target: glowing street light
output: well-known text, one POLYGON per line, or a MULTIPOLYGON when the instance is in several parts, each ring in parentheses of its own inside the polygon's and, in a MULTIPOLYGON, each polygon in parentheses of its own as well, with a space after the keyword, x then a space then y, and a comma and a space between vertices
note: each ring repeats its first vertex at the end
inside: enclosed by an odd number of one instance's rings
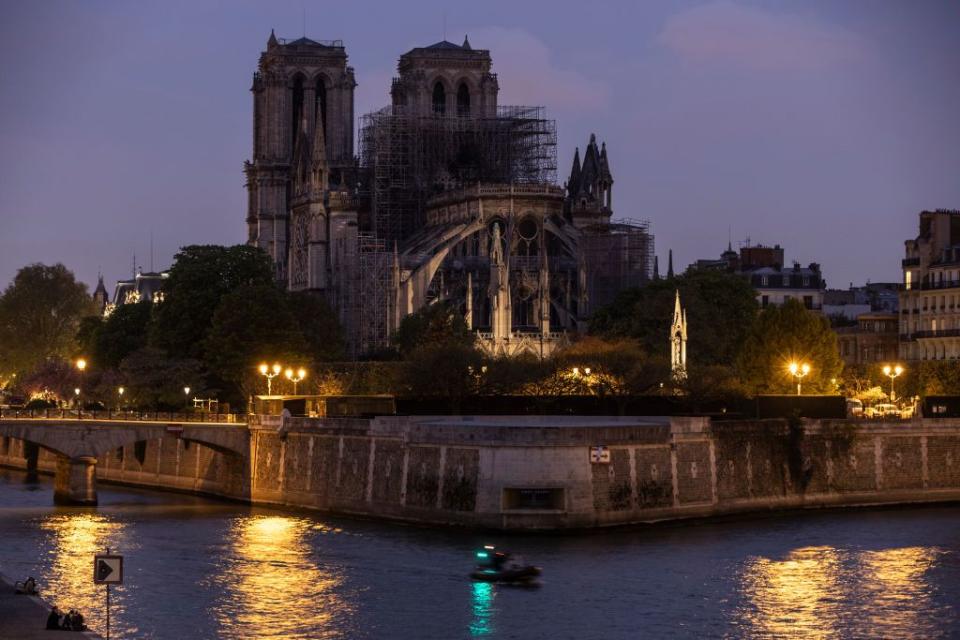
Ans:
MULTIPOLYGON (((76 398, 77 408, 77 418, 81 420, 82 414, 81 416, 80 387, 74 389, 76 398)), ((78 358, 75 363, 76 368, 80 372, 81 376, 85 370, 87 366, 87 361, 83 358, 78 358)))
POLYGON ((791 362, 788 366, 788 370, 797 380, 797 396, 801 395, 801 385, 803 377, 809 374, 811 367, 806 363, 791 362))
POLYGON ((272 379, 281 373, 283 367, 278 363, 273 364, 272 367, 268 366, 265 362, 259 365, 259 370, 260 374, 266 377, 268 386, 268 395, 272 395, 272 379))
POLYGON ((118 411, 122 411, 123 401, 123 396, 125 392, 125 387, 121 386, 117 388, 118 396, 118 411))
POLYGON ((891 387, 890 398, 891 402, 895 402, 894 382, 895 378, 902 374, 905 368, 899 365, 892 366, 886 364, 883 368, 883 373, 891 379, 891 387))
POLYGON ((293 383, 293 395, 296 395, 297 389, 297 383, 298 383, 305 379, 307 373, 305 369, 301 367, 297 370, 295 375, 293 368, 287 368, 285 372, 285 376, 289 381, 293 383))

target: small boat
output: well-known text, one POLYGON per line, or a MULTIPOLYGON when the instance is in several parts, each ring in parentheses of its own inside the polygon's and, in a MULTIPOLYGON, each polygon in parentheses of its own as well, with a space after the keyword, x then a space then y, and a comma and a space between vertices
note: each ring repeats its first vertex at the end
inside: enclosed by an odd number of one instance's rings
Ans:
POLYGON ((538 578, 541 574, 541 568, 526 564, 521 556, 500 551, 496 551, 492 545, 486 545, 483 550, 476 552, 477 566, 470 576, 473 580, 477 581, 510 584, 526 586, 539 586, 538 578))

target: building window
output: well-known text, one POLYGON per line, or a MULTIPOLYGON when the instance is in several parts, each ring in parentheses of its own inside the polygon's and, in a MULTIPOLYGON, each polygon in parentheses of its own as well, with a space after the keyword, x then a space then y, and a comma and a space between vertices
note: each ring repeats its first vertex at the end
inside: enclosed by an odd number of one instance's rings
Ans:
POLYGON ((805 287, 809 287, 810 285, 810 277, 808 276, 804 276, 803 279, 803 286, 805 287))
POLYGON ((803 300, 804 306, 808 309, 812 309, 813 307, 813 297, 811 296, 803 296, 803 300))
POLYGON ((769 285, 769 280, 768 276, 764 275, 765 276, 761 276, 761 286, 765 287, 769 285))
POLYGON ((784 287, 786 287, 790 286, 790 278, 787 274, 782 277, 782 283, 784 287))
POLYGON ((457 96, 457 115, 461 117, 468 116, 470 113, 470 95, 468 87, 465 83, 461 83, 458 89, 457 96))
POLYGON ((767 295, 762 295, 761 298, 761 304, 762 308, 766 308, 769 304, 769 296, 767 295))
POLYGON ((445 90, 441 82, 437 81, 435 85, 433 91, 432 103, 433 107, 433 112, 438 115, 445 115, 446 99, 446 95, 445 90))

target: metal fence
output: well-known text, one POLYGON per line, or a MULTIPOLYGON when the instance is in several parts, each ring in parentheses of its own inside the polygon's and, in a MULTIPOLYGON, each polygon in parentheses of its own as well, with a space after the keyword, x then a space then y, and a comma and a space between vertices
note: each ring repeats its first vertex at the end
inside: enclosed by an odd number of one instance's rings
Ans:
POLYGON ((103 410, 48 409, 0 408, 0 419, 31 419, 112 421, 177 422, 231 424, 245 424, 247 420, 246 414, 197 412, 179 412, 103 410))

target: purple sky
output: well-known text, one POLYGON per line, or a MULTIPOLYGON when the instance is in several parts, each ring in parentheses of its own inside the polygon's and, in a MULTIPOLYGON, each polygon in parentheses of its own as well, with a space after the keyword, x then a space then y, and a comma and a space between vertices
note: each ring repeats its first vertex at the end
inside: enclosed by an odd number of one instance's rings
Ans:
POLYGON ((467 32, 474 47, 490 49, 500 81, 502 104, 543 104, 558 122, 560 173, 565 179, 575 146, 584 147, 592 130, 607 143, 614 177, 615 217, 650 218, 663 266, 670 247, 679 269, 695 259, 719 256, 729 237, 785 246, 787 261, 820 261, 829 287, 898 279, 904 239, 916 235, 918 210, 960 205, 960 2, 870 0, 782 2, 516 2, 320 2, 166 1, 161 3, 48 1, 4 3, 0 19, 0 288, 26 263, 61 261, 92 285, 100 268, 109 284, 130 274, 132 255, 147 270, 152 232, 156 268, 166 268, 178 246, 193 243, 240 243, 246 238, 242 163, 251 153, 251 75, 272 27, 280 37, 299 37, 305 32, 314 39, 343 39, 357 76, 356 114, 387 104, 389 84, 400 53, 441 40, 445 15, 448 39, 459 43, 467 32))

